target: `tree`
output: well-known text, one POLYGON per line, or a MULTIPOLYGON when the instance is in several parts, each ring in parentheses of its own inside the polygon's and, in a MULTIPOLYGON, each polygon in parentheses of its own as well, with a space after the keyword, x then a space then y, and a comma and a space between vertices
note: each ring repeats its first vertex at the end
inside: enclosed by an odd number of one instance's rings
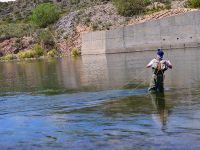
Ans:
POLYGON ((40 27, 47 27, 48 25, 53 23, 59 19, 60 9, 59 7, 53 4, 49 3, 39 4, 36 8, 34 8, 32 12, 31 21, 40 27))

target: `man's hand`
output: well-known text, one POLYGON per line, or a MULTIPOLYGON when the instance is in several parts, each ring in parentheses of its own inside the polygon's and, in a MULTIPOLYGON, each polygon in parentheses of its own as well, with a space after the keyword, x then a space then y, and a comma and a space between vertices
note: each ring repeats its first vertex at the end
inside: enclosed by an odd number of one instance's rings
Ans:
POLYGON ((168 60, 166 61, 169 68, 172 69, 172 65, 170 61, 168 60))

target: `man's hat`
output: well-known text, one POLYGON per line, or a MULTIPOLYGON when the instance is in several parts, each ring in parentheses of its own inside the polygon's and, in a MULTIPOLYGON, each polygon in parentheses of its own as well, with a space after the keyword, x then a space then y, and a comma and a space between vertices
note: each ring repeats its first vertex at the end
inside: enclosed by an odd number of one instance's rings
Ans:
POLYGON ((160 49, 157 49, 157 56, 162 59, 164 55, 164 51, 163 53, 162 49, 158 48, 160 49))

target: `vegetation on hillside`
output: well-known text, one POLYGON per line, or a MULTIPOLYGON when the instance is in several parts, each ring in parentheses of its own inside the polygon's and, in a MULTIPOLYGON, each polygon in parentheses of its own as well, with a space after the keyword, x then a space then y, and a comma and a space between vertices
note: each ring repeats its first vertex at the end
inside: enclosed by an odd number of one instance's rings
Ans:
POLYGON ((39 45, 42 45, 42 47, 48 50, 54 48, 55 44, 54 35, 52 33, 49 29, 42 29, 44 30, 40 30, 40 32, 38 34, 37 38, 37 42, 41 44, 39 45))
POLYGON ((119 13, 120 14, 124 16, 131 16, 136 15, 142 13, 145 7, 148 3, 148 1, 144 0, 125 0, 127 1, 121 0, 113 0, 113 2, 117 9, 119 13))
POLYGON ((3 23, 1 24, 0 25, 0 39, 3 38, 7 39, 8 38, 18 37, 19 38, 25 36, 29 36, 33 34, 35 32, 36 28, 34 25, 25 23, 3 23))
MULTIPOLYGON (((3 44, 5 47, 8 43, 9 45, 9 39, 15 38, 10 43, 11 45, 12 44, 8 50, 4 50, 5 56, 1 59, 4 60, 10 60, 18 58, 18 59, 31 58, 39 57, 45 55, 53 57, 57 56, 58 53, 56 49, 53 51, 49 52, 50 50, 55 48, 55 42, 53 33, 50 31, 49 26, 55 22, 59 19, 60 11, 59 7, 56 5, 48 3, 44 3, 37 6, 32 10, 32 14, 29 16, 30 20, 22 20, 24 21, 13 23, 15 22, 1 21, 0 24, 0 41, 3 41, 8 39, 7 44, 3 44), (25 41, 25 45, 22 41, 23 37, 33 37, 33 42, 30 43, 36 45, 29 46, 30 41, 25 41), (24 49, 26 50, 24 51, 20 51, 24 49), (33 47, 30 49, 28 48, 33 47), (16 55, 12 54, 15 53, 16 55), (45 29, 43 28, 46 27, 45 29)), ((1 44, 0 47, 1 49, 1 44)), ((1 54, 2 56, 2 51, 1 54)))
POLYGON ((51 24, 56 22, 59 19, 60 11, 59 7, 53 4, 49 3, 43 3, 45 4, 41 4, 37 6, 37 7, 32 10, 31 21, 40 27, 46 27, 51 24))
POLYGON ((0 2, 0 20, 13 21, 22 20, 26 18, 31 14, 33 8, 34 10, 35 6, 37 6, 44 3, 49 3, 54 4, 60 7, 62 14, 68 13, 69 12, 78 10, 86 8, 106 2, 111 0, 17 0, 14 2, 0 2))
POLYGON ((200 8, 200 0, 188 0, 188 5, 193 8, 200 8))

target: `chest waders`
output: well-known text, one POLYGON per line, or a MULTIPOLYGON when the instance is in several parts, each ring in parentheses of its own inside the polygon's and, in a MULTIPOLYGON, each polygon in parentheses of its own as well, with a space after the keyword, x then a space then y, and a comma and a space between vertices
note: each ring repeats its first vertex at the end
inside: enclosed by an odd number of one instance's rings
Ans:
POLYGON ((161 66, 160 62, 158 63, 156 68, 152 68, 153 73, 150 83, 149 91, 152 92, 164 92, 164 71, 166 71, 166 69, 162 69, 161 66))

